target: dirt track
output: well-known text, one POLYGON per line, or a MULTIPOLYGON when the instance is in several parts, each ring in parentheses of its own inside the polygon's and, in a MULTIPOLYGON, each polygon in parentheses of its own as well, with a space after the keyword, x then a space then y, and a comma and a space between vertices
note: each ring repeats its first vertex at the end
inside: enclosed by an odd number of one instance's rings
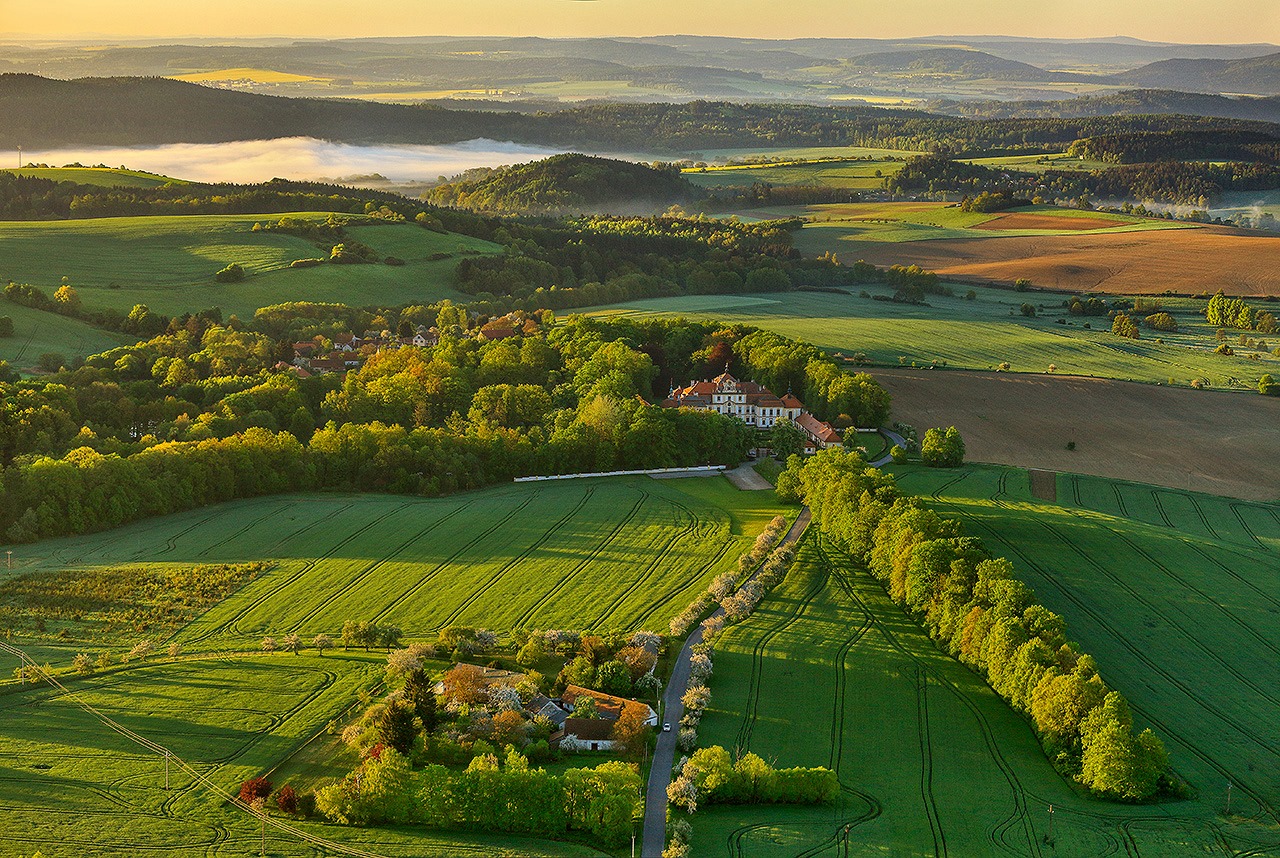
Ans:
POLYGON ((894 395, 893 417, 915 426, 922 433, 926 427, 956 425, 965 439, 969 460, 1112 477, 1253 500, 1280 500, 1280 398, 1240 393, 1191 390, 1087 378, 952 371, 874 369, 869 371, 894 395), (1069 440, 1077 443, 1074 452, 1065 449, 1069 440))
POLYGON ((1215 227, 1138 232, 1044 236, 976 237, 971 239, 900 242, 859 242, 844 253, 881 265, 914 263, 943 274, 978 280, 1010 282, 1027 277, 1035 286, 1076 291, 1103 291, 1128 294, 1157 294, 1169 291, 1181 294, 1222 291, 1236 295, 1280 295, 1280 236, 1215 227))

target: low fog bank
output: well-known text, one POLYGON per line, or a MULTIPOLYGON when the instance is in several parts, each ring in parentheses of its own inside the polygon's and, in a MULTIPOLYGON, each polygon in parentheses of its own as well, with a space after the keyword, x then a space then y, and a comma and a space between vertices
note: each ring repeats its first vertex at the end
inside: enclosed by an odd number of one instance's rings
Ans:
POLYGON ((144 147, 92 147, 23 152, 22 162, 61 166, 68 164, 120 166, 198 182, 253 183, 277 178, 334 181, 339 183, 411 190, 421 188, 473 168, 509 165, 542 159, 568 150, 481 139, 446 145, 353 145, 308 138, 284 138, 214 144, 172 144, 144 147))

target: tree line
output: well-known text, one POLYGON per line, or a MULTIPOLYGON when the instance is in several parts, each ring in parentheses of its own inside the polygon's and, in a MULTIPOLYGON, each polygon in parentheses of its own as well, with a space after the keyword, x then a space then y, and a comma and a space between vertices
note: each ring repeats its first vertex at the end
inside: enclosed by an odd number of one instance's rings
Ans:
POLYGON ((891 598, 916 618, 943 649, 978 672, 1001 697, 1030 720, 1053 764, 1101 796, 1116 800, 1142 800, 1180 790, 1162 741, 1148 729, 1136 733, 1125 697, 1105 684, 1093 659, 1068 639, 1065 621, 1039 603, 1007 559, 992 556, 980 539, 964 535, 960 521, 942 518, 917 498, 901 496, 891 476, 868 468, 859 456, 838 450, 825 450, 806 460, 793 457, 776 485, 780 498, 807 502, 822 532, 857 558, 884 585, 891 598))
POLYGON ((373 352, 357 371, 306 378, 275 365, 296 334, 362 318, 349 309, 313 305, 267 308, 262 325, 283 338, 198 316, 172 321, 170 333, 91 357, 81 366, 35 380, 0 382, 0 485, 0 532, 15 542, 90 531, 235 498, 328 488, 439 495, 529 475, 740 462, 757 438, 740 420, 715 413, 657 407, 673 384, 721 373, 726 365, 781 392, 793 389, 819 417, 876 426, 888 416, 889 396, 869 375, 847 375, 821 350, 755 328, 684 321, 576 318, 550 328, 551 316, 527 317, 518 336, 488 343, 462 327, 474 323, 463 310, 447 303, 419 309, 444 328, 438 346, 373 352))

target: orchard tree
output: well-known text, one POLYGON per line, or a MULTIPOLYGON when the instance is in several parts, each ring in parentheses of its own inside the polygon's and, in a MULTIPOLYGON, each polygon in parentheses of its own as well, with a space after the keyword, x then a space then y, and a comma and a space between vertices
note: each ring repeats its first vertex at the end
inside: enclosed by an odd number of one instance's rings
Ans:
POLYGON ((316 635, 313 641, 313 646, 322 657, 326 649, 332 648, 333 644, 332 638, 329 635, 321 633, 316 635))

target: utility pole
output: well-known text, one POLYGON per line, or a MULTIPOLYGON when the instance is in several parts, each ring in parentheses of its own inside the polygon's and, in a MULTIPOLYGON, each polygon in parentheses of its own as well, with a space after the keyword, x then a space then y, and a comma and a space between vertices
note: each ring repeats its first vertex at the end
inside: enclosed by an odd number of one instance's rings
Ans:
POLYGON ((9 570, 11 571, 13 567, 12 560, 12 550, 6 550, 7 558, 7 565, 9 570))
POLYGON ((170 790, 170 752, 166 750, 164 757, 165 761, 165 785, 164 789, 167 791, 170 790))
POLYGON ((1049 840, 1052 845, 1054 838, 1054 807, 1051 803, 1048 808, 1049 818, 1049 840))
POLYGON ((849 853, 849 835, 851 826, 847 823, 844 827, 843 835, 844 843, 844 855, 847 857, 849 853))
POLYGON ((1225 810, 1226 815, 1230 815, 1231 811, 1230 809, 1231 803, 1231 792, 1232 786, 1231 782, 1227 782, 1226 812, 1225 810))

